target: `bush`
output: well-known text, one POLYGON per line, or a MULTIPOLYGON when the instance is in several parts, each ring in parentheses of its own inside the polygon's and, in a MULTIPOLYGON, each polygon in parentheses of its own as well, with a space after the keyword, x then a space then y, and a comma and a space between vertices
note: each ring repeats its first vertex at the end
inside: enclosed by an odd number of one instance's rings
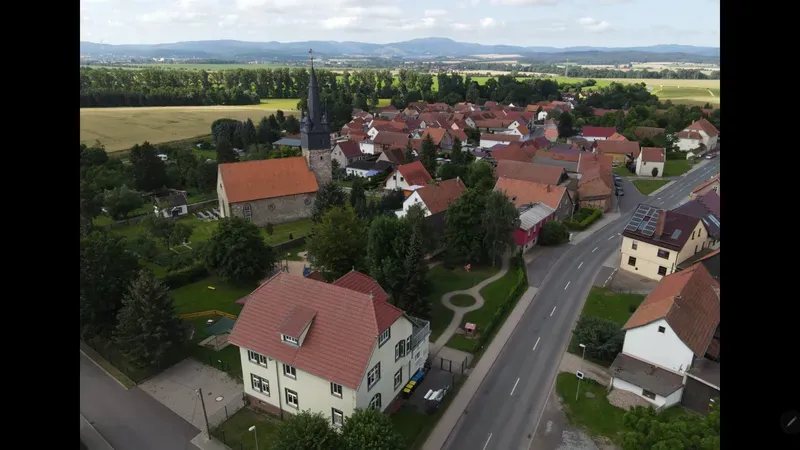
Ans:
POLYGON ((581 231, 584 230, 603 215, 603 211, 596 208, 581 208, 577 214, 573 216, 573 218, 563 221, 564 226, 569 229, 581 231))
POLYGON ((541 236, 539 240, 540 245, 545 246, 560 245, 558 244, 566 243, 569 239, 569 233, 564 224, 555 221, 545 223, 541 231, 541 236))
POLYGON ((591 358, 598 360, 611 362, 622 349, 625 334, 617 323, 604 319, 596 317, 580 317, 573 333, 574 335, 573 343, 586 345, 586 355, 591 358))
POLYGON ((655 166, 651 172, 651 173, 653 177, 657 177, 659 173, 657 166, 656 168, 655 166))
POLYGON ((208 271, 204 265, 200 264, 198 264, 182 269, 168 272, 161 281, 171 289, 175 289, 198 281, 209 276, 208 271))

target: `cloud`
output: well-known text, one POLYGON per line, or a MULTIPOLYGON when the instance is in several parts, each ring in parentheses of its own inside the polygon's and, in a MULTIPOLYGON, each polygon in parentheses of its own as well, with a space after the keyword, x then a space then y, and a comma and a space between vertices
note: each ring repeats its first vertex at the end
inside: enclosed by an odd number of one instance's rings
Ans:
POLYGON ((424 12, 424 16, 427 17, 435 17, 442 16, 448 13, 446 12, 448 11, 441 9, 432 9, 430 10, 425 10, 424 12))
POLYGON ((544 6, 557 4, 558 0, 491 0, 491 4, 499 4, 509 6, 544 6))
POLYGON ((493 27, 497 25, 497 21, 495 19, 491 18, 483 18, 485 19, 481 19, 479 23, 482 28, 488 28, 493 27))
POLYGON ((591 32, 601 32, 609 30, 611 26, 606 20, 599 21, 591 17, 583 17, 578 20, 578 23, 583 26, 584 29, 591 32))
POLYGON ((332 17, 323 21, 322 23, 324 28, 330 30, 340 30, 347 29, 353 27, 356 23, 358 18, 353 16, 347 16, 343 17, 332 17))

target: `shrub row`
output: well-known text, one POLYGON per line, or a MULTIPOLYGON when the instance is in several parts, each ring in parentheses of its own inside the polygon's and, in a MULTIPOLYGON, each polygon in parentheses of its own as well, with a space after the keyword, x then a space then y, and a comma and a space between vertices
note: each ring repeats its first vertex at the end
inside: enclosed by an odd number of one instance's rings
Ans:
MULTIPOLYGON (((478 338, 474 342, 472 352, 474 354, 478 352, 488 341, 492 335, 495 327, 501 325, 505 315, 515 304, 527 287, 527 280, 524 266, 524 262, 523 265, 517 265, 518 280, 514 287, 510 290, 506 299, 495 312, 491 320, 483 330, 478 338)), ((520 255, 520 260, 522 259, 520 255)))
POLYGON ((577 218, 581 220, 570 219, 564 220, 563 223, 568 229, 581 231, 584 230, 603 215, 603 211, 595 208, 581 208, 579 212, 581 217, 577 218))
POLYGON ((196 264, 185 268, 168 272, 162 280, 170 289, 176 289, 201 280, 209 276, 209 273, 205 266, 201 264, 196 264))

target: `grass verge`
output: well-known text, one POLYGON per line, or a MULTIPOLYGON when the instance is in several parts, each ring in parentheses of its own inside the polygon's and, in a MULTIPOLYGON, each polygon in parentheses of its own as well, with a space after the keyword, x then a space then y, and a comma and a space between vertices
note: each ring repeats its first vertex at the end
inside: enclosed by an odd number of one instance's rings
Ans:
POLYGON ((442 295, 449 292, 468 289, 497 273, 499 269, 492 267, 474 267, 468 272, 460 267, 449 270, 440 265, 432 268, 428 273, 431 289, 428 298, 431 303, 431 333, 430 340, 434 342, 449 324, 453 316, 453 311, 445 307, 441 301, 442 295))
POLYGON ((621 438, 620 433, 624 429, 623 418, 625 411, 610 404, 606 397, 606 388, 592 379, 583 379, 580 388, 580 395, 576 401, 576 393, 578 380, 574 373, 559 373, 556 380, 556 390, 564 406, 564 411, 570 423, 584 427, 592 436, 603 436, 609 438, 616 443, 620 443, 621 438), (594 398, 588 398, 585 394, 589 392, 594 393, 594 398))
POLYGON ((664 175, 662 176, 669 177, 680 176, 690 170, 692 166, 691 162, 685 159, 681 159, 679 160, 666 160, 664 167, 664 175))
POLYGON ((258 439, 259 447, 266 448, 272 440, 280 423, 279 419, 272 417, 268 415, 256 412, 247 407, 240 410, 229 419, 223 423, 211 432, 212 436, 219 440, 232 449, 239 450, 256 450, 255 435, 257 433, 258 439), (250 426, 255 426, 255 433, 249 430, 250 426))
POLYGON ((80 350, 90 359, 98 365, 127 389, 130 389, 137 384, 87 344, 81 341, 80 346, 80 350))
POLYGON ((612 169, 614 173, 615 173, 621 177, 629 177, 636 176, 636 174, 632 172, 631 172, 624 166, 620 166, 612 169))
POLYGON ((638 191, 644 195, 649 195, 670 182, 669 180, 632 180, 632 184, 635 186, 638 191))

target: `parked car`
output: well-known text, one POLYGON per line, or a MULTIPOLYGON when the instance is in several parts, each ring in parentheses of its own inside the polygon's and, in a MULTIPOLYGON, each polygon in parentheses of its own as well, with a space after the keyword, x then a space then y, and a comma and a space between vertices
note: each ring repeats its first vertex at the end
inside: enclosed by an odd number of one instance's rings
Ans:
POLYGON ((624 196, 624 190, 620 187, 619 186, 616 190, 616 195, 619 196, 624 196))

